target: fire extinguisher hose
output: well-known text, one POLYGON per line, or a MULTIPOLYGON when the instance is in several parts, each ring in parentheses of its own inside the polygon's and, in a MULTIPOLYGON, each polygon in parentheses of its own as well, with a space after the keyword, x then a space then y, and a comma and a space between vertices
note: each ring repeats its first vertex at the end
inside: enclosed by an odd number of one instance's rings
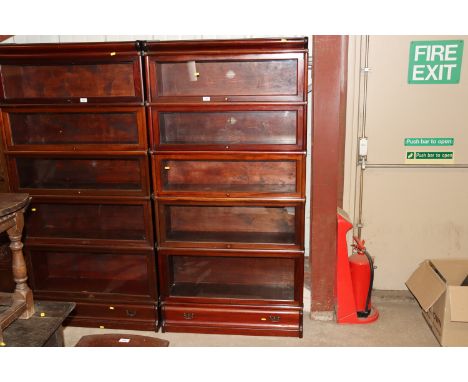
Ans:
POLYGON ((368 260, 370 269, 370 280, 368 292, 365 306, 366 310, 362 312, 356 312, 358 313, 358 317, 367 317, 371 313, 371 309, 370 302, 373 286, 374 276, 374 263, 372 258, 367 250, 364 250, 364 254, 365 254, 368 260))

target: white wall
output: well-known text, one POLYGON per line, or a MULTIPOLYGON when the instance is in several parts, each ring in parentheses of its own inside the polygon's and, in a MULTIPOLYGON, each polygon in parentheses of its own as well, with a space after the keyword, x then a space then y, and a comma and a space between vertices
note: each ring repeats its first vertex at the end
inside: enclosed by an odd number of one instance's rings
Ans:
POLYGON ((181 40, 202 39, 243 38, 266 37, 268 36, 239 35, 16 35, 4 41, 4 43, 16 43, 20 44, 27 43, 52 43, 83 42, 96 42, 119 41, 151 40, 181 40))
MULTIPOLYGON (((410 41, 447 40, 464 40, 466 48, 468 41, 468 36, 419 36, 370 36, 368 62, 367 101, 364 97, 364 75, 361 70, 364 65, 364 51, 361 37, 353 37, 350 42, 349 65, 345 192, 345 206, 357 224, 358 218, 358 204, 360 192, 357 159, 357 142, 365 123, 365 133, 369 140, 368 164, 377 166, 364 170, 362 238, 366 240, 368 251, 375 257, 377 267, 374 286, 378 289, 406 289, 405 281, 422 260, 429 258, 468 258, 468 220, 465 215, 468 209, 468 59, 463 58, 460 84, 407 84, 410 41), (440 151, 455 151, 455 164, 467 168, 445 168, 439 165, 434 168, 418 168, 406 163, 404 137, 455 137, 455 145, 440 151)), ((420 151, 430 151, 438 149, 433 147, 415 147, 420 151)))

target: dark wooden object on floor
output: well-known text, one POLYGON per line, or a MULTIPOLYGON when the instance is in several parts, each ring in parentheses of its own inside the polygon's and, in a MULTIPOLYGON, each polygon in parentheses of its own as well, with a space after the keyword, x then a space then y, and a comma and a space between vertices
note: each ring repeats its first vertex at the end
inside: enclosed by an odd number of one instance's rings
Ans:
POLYGON ((23 245, 21 240, 24 223, 24 212, 29 205, 30 199, 29 194, 20 194, 0 193, 0 232, 7 232, 10 242, 10 247, 12 254, 12 271, 14 280, 16 284, 15 289, 13 293, 0 293, 0 342, 3 342, 3 331, 13 322, 18 318, 23 319, 29 319, 34 313, 34 305, 32 292, 27 283, 28 278, 26 265, 22 251, 23 245))
POLYGON ((78 347, 169 347, 169 341, 146 336, 125 334, 99 334, 97 335, 88 335, 81 338, 75 346, 78 347))
POLYGON ((35 300, 35 313, 29 320, 17 320, 8 327, 4 333, 4 342, 6 347, 59 347, 64 346, 63 331, 62 323, 74 308, 75 304, 71 302, 61 302, 41 301, 35 300))

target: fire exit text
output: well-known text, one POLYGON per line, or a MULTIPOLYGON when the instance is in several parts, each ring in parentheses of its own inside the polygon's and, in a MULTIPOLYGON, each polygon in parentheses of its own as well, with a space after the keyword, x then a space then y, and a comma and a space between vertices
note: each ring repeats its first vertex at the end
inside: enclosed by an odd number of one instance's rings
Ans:
POLYGON ((445 40, 443 41, 413 41, 410 45, 410 52, 408 78, 408 84, 456 84, 460 82, 461 67, 463 52, 464 40, 445 40))

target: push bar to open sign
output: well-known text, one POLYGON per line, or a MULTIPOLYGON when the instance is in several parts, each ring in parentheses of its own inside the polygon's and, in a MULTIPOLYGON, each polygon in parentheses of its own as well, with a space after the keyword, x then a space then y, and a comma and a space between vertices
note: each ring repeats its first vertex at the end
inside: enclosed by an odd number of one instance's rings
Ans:
POLYGON ((415 152, 414 159, 418 160, 419 159, 453 159, 453 152, 415 152))

